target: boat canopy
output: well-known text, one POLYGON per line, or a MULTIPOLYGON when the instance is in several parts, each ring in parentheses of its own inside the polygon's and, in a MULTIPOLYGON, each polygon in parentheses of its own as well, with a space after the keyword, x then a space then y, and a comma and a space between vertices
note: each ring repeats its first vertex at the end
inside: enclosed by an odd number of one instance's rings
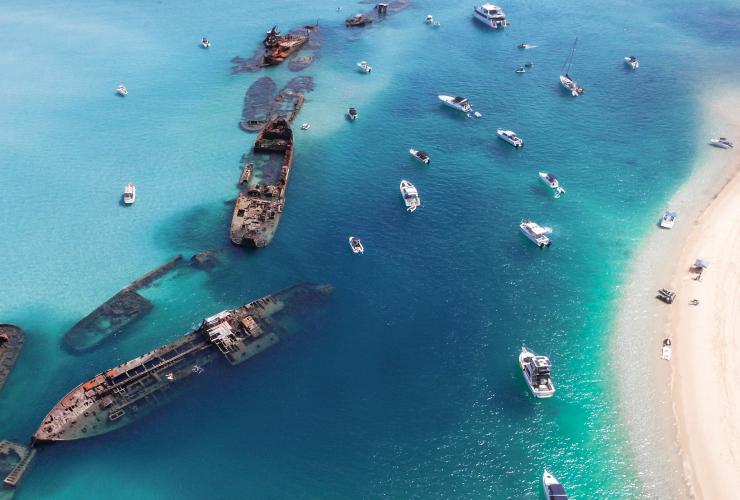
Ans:
POLYGON ((561 500, 559 499, 565 500, 568 498, 564 488, 561 484, 553 484, 548 486, 548 495, 550 500, 561 500))
POLYGON ((703 259, 697 259, 695 262, 694 267, 704 269, 709 267, 709 262, 703 259))
POLYGON ((673 211, 666 211, 665 214, 666 217, 676 218, 677 217, 677 213, 673 211))
POLYGON ((455 96, 457 97, 454 97, 452 102, 459 104, 464 104, 468 102, 468 99, 463 97, 455 96))

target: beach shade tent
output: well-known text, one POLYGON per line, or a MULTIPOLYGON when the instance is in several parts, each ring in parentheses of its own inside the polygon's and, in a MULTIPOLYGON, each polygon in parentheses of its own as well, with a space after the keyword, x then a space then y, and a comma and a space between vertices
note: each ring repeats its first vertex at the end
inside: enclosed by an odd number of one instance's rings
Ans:
POLYGON ((705 269, 709 267, 709 262, 703 259, 697 259, 694 264, 694 267, 698 269, 705 269))

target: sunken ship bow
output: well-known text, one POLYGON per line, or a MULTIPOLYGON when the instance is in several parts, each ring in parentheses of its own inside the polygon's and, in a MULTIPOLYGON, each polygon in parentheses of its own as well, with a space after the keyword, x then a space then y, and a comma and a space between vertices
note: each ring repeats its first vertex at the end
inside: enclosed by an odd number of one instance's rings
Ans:
POLYGON ((305 34, 293 34, 281 35, 274 25, 271 30, 267 33, 263 43, 266 50, 262 58, 262 66, 272 66, 280 64, 307 43, 309 39, 309 29, 307 28, 305 34))
POLYGON ((233 365, 240 364, 272 346, 296 329, 296 317, 309 312, 334 289, 328 285, 299 284, 281 291, 264 297, 232 310, 226 310, 207 318, 193 331, 178 339, 99 374, 76 387, 62 398, 46 416, 33 436, 35 441, 68 441, 100 435, 122 427, 139 419, 188 388, 186 380, 203 372, 206 365, 221 358, 233 365))
POLYGON ((235 245, 265 247, 272 241, 285 205, 285 193, 293 159, 293 133, 287 119, 279 117, 268 122, 259 135, 254 145, 254 159, 248 171, 246 182, 246 194, 243 190, 236 200, 230 228, 230 239, 235 245), (259 173, 260 182, 255 182, 253 177, 254 173, 259 173))

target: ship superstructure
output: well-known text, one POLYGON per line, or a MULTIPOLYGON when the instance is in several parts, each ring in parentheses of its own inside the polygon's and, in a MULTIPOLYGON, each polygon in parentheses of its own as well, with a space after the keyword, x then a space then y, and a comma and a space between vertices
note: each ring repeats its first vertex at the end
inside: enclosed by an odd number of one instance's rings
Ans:
POLYGON ((36 441, 66 441, 99 435, 127 425, 160 406, 187 385, 183 381, 202 372, 204 365, 223 357, 232 365, 241 363, 275 344, 289 331, 285 317, 290 315, 293 306, 312 302, 331 291, 331 287, 324 285, 299 284, 277 293, 269 295, 232 310, 226 310, 205 319, 197 329, 178 339, 99 374, 76 387, 60 400, 46 416, 34 435, 36 441))

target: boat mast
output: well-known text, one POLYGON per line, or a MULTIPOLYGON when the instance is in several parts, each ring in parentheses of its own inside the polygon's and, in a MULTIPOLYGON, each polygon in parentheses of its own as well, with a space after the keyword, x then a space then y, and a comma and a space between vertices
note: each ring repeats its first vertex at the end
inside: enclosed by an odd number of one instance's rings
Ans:
POLYGON ((573 46, 571 52, 564 65, 563 68, 565 71, 564 75, 570 77, 569 73, 573 64, 576 47, 577 42, 579 38, 575 38, 573 46))

